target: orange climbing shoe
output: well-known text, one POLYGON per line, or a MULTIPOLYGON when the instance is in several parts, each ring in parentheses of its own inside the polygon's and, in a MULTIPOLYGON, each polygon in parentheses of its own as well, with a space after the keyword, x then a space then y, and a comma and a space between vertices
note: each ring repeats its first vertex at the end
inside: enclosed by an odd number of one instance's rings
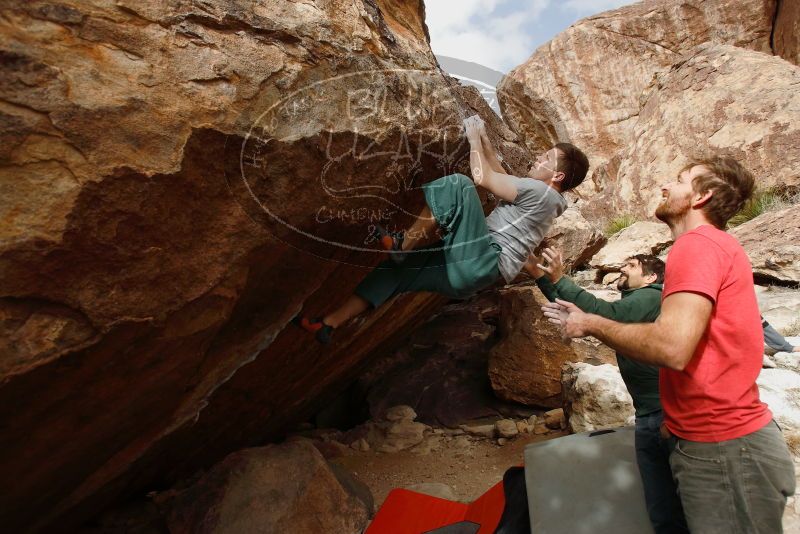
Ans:
POLYGON ((404 238, 404 234, 401 232, 390 232, 380 225, 375 225, 375 235, 384 250, 388 251, 391 259, 396 263, 401 263, 405 258, 405 254, 402 250, 402 245, 404 238))
POLYGON ((332 333, 335 328, 323 322, 322 318, 318 318, 311 320, 305 317, 297 316, 291 321, 295 324, 307 331, 315 334, 315 338, 322 344, 327 344, 330 342, 332 333))

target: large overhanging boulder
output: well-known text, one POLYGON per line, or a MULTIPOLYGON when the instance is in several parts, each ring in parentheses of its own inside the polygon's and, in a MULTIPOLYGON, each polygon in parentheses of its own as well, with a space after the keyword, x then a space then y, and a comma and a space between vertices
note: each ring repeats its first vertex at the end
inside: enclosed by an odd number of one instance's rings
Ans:
MULTIPOLYGON (((725 43, 771 54, 770 39, 776 7, 776 0, 647 0, 581 20, 538 49, 526 62, 512 70, 498 85, 498 96, 503 114, 512 129, 521 135, 531 150, 541 150, 557 140, 574 142, 587 153, 594 168, 610 159, 630 144, 632 127, 640 113, 640 96, 657 72, 668 68, 694 47, 705 42, 725 43)), ((581 189, 588 192, 592 187, 588 184, 581 189)), ((686 107, 691 110, 703 108, 686 107)))
MULTIPOLYGON (((319 314, 346 296, 379 258, 367 238, 376 220, 403 222, 422 205, 415 187, 438 176, 467 169, 467 144, 461 134, 461 118, 482 104, 439 72, 429 46, 422 2, 374 0, 314 4, 279 0, 194 2, 149 0, 66 0, 59 2, 4 2, 0 28, 0 199, 0 329, 3 341, 0 363, 0 478, 9 483, 0 496, 0 524, 10 532, 75 525, 120 494, 146 488, 156 477, 167 482, 212 464, 233 450, 281 435, 285 427, 313 412, 365 356, 423 320, 444 301, 428 294, 399 299, 383 311, 336 334, 338 341, 322 351, 309 335, 286 325, 300 309, 319 314)), ((513 146, 513 134, 496 130, 485 106, 482 110, 501 151, 513 146)), ((523 173, 524 149, 504 154, 512 172, 523 173)))

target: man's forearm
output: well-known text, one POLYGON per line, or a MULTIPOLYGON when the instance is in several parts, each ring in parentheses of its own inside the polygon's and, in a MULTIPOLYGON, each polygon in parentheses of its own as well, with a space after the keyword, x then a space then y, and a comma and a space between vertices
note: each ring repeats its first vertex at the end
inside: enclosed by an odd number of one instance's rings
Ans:
POLYGON ((513 202, 518 195, 518 191, 515 178, 503 172, 495 172, 490 166, 482 148, 481 135, 474 123, 466 123, 465 127, 468 140, 470 144, 470 166, 474 183, 486 189, 496 197, 507 202, 513 202))
POLYGON ((681 371, 691 362, 707 330, 715 301, 703 294, 686 291, 670 294, 662 301, 660 314, 654 323, 621 323, 582 311, 574 304, 560 300, 542 307, 545 315, 550 321, 561 325, 563 335, 573 338, 593 335, 618 352, 640 362, 681 371))
MULTIPOLYGON (((481 139, 477 139, 471 143, 470 160, 471 167, 473 172, 473 176, 485 176, 487 172, 495 172, 503 174, 507 173, 495 156, 493 150, 485 146, 481 139), (476 168, 481 171, 476 172, 476 168)), ((476 178, 476 184, 480 184, 476 178)))
POLYGON ((483 157, 493 171, 500 173, 507 174, 506 170, 502 166, 496 155, 495 151, 486 136, 481 136, 481 147, 483 151, 483 157))
POLYGON ((481 145, 480 140, 477 139, 470 142, 470 167, 472 171, 473 182, 474 181, 476 185, 485 185, 488 173, 493 172, 485 158, 481 145))
POLYGON ((628 358, 649 364, 679 370, 683 370, 683 365, 675 356, 674 337, 665 335, 662 327, 657 323, 621 323, 596 315, 589 315, 587 329, 589 334, 595 337, 613 349, 623 354, 628 358))
POLYGON ((542 293, 550 302, 554 302, 558 298, 560 298, 560 295, 555 285, 554 286, 547 276, 542 276, 536 277, 534 272, 529 271, 532 277, 534 277, 536 283, 542 293))

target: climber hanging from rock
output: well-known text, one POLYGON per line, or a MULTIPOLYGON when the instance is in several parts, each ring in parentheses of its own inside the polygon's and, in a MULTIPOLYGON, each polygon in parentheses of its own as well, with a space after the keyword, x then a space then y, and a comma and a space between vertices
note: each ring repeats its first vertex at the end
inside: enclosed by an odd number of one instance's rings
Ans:
POLYGON ((537 158, 524 178, 509 175, 502 167, 489 140, 483 121, 477 115, 464 120, 465 131, 470 147, 470 166, 475 181, 460 173, 445 176, 422 186, 426 204, 411 227, 402 233, 391 233, 379 227, 379 241, 390 257, 375 268, 357 287, 352 295, 333 312, 315 319, 298 316, 295 323, 316 335, 318 342, 329 343, 333 330, 370 307, 376 308, 395 295, 407 292, 428 291, 459 299, 467 298, 502 278, 508 283, 514 280, 522 269, 530 267, 529 258, 546 234, 554 219, 564 212, 568 204, 561 194, 581 184, 588 170, 588 158, 576 147, 568 143, 559 143, 537 158), (486 218, 475 185, 482 186, 501 201, 486 218))

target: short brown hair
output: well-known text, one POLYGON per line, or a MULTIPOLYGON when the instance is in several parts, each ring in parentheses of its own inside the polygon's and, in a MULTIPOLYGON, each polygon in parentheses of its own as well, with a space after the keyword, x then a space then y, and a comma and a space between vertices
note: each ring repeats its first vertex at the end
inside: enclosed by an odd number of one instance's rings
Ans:
POLYGON ((559 150, 558 159, 557 170, 564 173, 565 177, 561 182, 560 189, 562 192, 570 190, 576 187, 582 183, 588 171, 589 163, 587 156, 579 149, 575 146, 569 143, 556 143, 555 148, 559 150))
POLYGON ((721 156, 693 159, 683 170, 688 170, 696 166, 702 166, 708 169, 704 173, 694 178, 692 185, 694 191, 701 194, 713 190, 712 196, 702 208, 710 222, 719 229, 725 229, 728 220, 742 209, 747 200, 752 196, 755 185, 754 176, 737 161, 733 157, 721 156))
POLYGON ((634 259, 638 261, 641 266, 643 276, 649 276, 655 274, 657 278, 654 283, 663 284, 665 271, 665 263, 656 256, 648 254, 637 254, 627 258, 627 260, 634 259))

